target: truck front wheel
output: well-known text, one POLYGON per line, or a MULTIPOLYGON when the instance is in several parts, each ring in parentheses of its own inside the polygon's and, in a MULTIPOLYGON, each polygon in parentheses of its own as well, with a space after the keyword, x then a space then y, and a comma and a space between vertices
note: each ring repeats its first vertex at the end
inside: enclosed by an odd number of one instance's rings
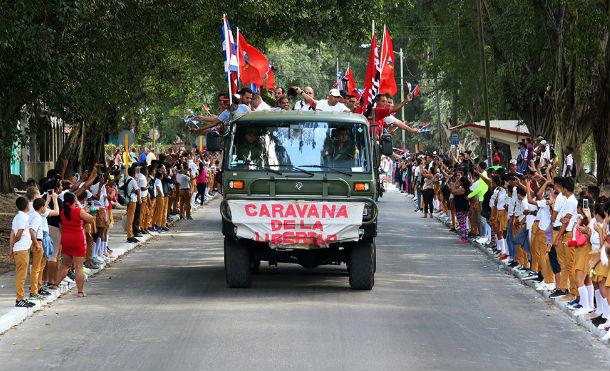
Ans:
POLYGON ((237 238, 230 236, 225 236, 224 243, 224 259, 226 280, 228 287, 235 288, 246 288, 251 286, 250 269, 250 263, 249 250, 247 244, 241 243, 237 238))
POLYGON ((374 285, 375 261, 375 245, 374 240, 361 240, 351 249, 349 271, 349 284, 352 289, 365 290, 371 290, 374 285))

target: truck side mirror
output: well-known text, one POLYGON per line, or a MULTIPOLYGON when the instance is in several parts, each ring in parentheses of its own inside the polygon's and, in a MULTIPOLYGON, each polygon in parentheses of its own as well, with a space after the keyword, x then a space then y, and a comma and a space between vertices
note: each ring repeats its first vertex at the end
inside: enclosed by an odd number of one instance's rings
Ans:
POLYGON ((214 131, 207 133, 206 140, 206 150, 212 152, 221 151, 222 149, 222 136, 218 133, 214 131))
POLYGON ((380 138, 380 151, 383 155, 388 156, 392 156, 393 154, 392 136, 390 135, 382 135, 380 138))

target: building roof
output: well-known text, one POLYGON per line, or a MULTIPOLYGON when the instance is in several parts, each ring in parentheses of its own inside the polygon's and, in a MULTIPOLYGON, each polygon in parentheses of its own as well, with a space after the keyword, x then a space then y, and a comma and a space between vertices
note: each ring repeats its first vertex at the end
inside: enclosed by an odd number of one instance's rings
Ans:
MULTIPOLYGON (((528 136, 530 135, 527 127, 522 121, 516 120, 490 120, 490 130, 492 131, 524 136, 528 136)), ((471 129, 480 129, 485 130, 485 121, 480 121, 478 122, 468 123, 456 126, 450 128, 450 130, 457 130, 470 128, 471 129)))

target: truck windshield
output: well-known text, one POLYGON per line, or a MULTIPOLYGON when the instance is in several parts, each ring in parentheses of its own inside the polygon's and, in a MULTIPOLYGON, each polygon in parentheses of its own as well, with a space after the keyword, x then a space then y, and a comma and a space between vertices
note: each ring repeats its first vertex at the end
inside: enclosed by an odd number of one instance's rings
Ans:
POLYGON ((369 171, 368 150, 368 128, 362 123, 341 123, 317 121, 313 122, 259 122, 238 121, 233 130, 233 139, 229 155, 229 169, 246 169, 255 170, 265 168, 287 172, 294 171, 294 167, 313 172, 326 172, 329 167, 349 173, 356 173, 369 171))

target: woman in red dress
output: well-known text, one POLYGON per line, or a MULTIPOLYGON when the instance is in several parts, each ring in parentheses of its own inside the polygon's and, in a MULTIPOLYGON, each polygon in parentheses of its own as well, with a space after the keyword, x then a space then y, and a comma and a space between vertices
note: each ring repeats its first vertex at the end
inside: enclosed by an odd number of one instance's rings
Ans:
POLYGON ((59 284, 66 276, 70 268, 73 268, 75 272, 75 278, 79 297, 85 297, 83 267, 86 254, 86 239, 84 225, 85 222, 92 222, 95 218, 82 209, 77 202, 74 194, 67 192, 64 196, 64 207, 60 214, 61 222, 62 264, 56 284, 59 284))

